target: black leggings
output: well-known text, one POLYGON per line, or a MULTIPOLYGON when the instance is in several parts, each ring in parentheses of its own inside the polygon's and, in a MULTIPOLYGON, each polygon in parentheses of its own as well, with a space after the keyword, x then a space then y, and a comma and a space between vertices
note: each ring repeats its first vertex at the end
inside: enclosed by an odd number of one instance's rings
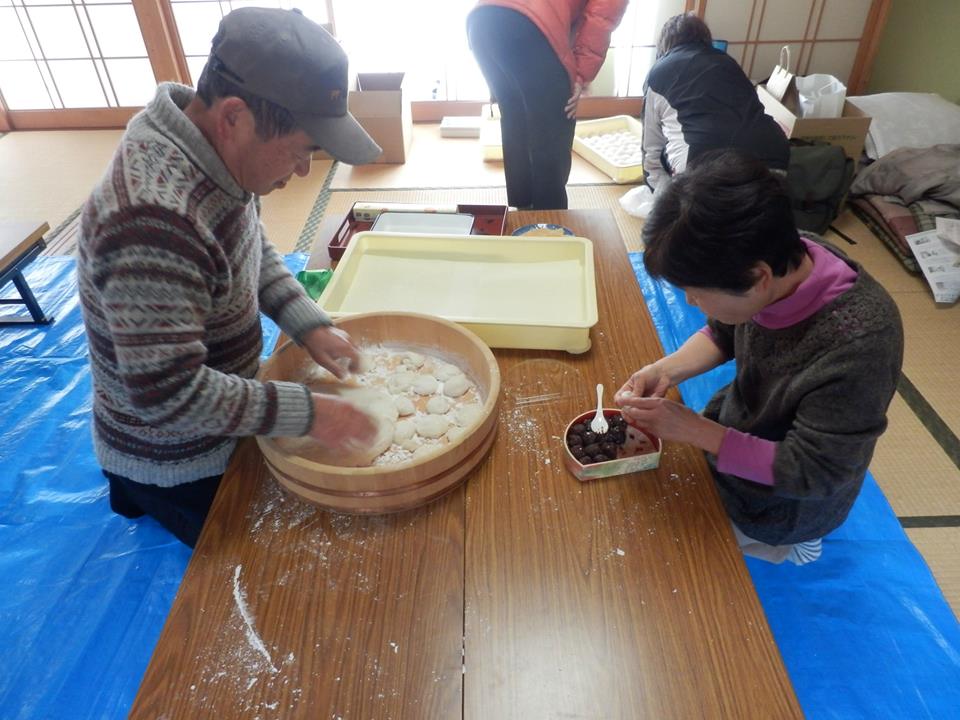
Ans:
POLYGON ((564 108, 572 92, 569 75, 544 35, 527 17, 517 11, 495 6, 481 6, 472 11, 468 20, 468 36, 471 48, 500 109, 502 142, 508 204, 521 209, 567 209, 566 185, 570 172, 575 120, 566 118, 564 108))
POLYGON ((127 518, 136 518, 148 514, 185 544, 192 548, 196 543, 217 490, 222 476, 210 477, 170 487, 163 487, 137 482, 104 470, 103 473, 109 481, 111 510, 127 518))

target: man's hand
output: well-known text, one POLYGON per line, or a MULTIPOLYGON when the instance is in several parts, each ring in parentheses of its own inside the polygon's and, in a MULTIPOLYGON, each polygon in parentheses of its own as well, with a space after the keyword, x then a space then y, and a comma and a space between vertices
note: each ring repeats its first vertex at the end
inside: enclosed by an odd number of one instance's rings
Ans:
POLYGON ((338 378, 342 380, 351 372, 355 372, 359 369, 361 354, 357 347, 352 343, 348 334, 342 330, 331 326, 321 326, 308 331, 301 340, 304 347, 316 363, 322 366, 331 372, 338 378))
POLYGON ((339 448, 352 449, 369 446, 373 442, 376 431, 375 424, 367 414, 352 404, 341 398, 334 396, 314 393, 312 397, 314 408, 314 420, 308 434, 327 448, 335 449, 339 448))

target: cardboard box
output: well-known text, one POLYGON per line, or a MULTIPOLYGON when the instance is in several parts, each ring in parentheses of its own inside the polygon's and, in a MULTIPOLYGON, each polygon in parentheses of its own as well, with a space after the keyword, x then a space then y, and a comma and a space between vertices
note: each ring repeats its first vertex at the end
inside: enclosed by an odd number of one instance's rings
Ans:
POLYGON ((863 150, 865 138, 870 126, 871 118, 849 102, 845 101, 841 117, 837 118, 801 118, 796 115, 795 95, 788 94, 782 104, 761 85, 757 85, 757 94, 767 114, 774 118, 781 126, 789 138, 799 138, 826 142, 830 144, 841 146, 848 157, 858 162, 863 150))
POLYGON ((355 77, 349 96, 349 110, 373 139, 383 148, 383 152, 375 163, 405 163, 412 138, 412 119, 410 98, 404 87, 405 72, 389 73, 358 73, 355 77))

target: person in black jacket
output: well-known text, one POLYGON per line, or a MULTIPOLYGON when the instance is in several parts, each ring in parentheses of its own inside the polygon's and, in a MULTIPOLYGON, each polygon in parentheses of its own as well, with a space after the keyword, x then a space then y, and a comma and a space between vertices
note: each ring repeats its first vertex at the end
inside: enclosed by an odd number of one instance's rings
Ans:
POLYGON ((657 59, 650 71, 645 84, 643 126, 643 163, 646 183, 655 191, 669 176, 683 171, 690 162, 705 152, 714 149, 735 148, 754 156, 772 169, 786 171, 790 153, 788 140, 776 121, 765 113, 752 83, 732 57, 713 47, 711 32, 703 20, 693 14, 681 14, 668 19, 661 30, 657 46, 657 59))

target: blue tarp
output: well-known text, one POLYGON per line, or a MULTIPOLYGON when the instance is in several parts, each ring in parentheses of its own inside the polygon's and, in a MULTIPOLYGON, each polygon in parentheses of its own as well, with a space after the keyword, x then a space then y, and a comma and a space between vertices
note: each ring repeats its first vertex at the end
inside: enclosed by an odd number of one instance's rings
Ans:
MULTIPOLYGON (((112 514, 90 441, 90 380, 76 290, 75 264, 69 258, 39 258, 28 269, 27 278, 45 311, 57 318, 51 327, 0 328, 0 588, 0 717, 12 718, 123 718, 131 705, 191 553, 150 519, 132 522, 112 514)), ((748 559, 749 568, 803 708, 809 719, 960 718, 960 629, 923 561, 903 532, 874 480, 868 476, 863 492, 845 525, 826 539, 822 560, 804 567, 774 566, 748 559)), ((702 325, 702 316, 668 285, 651 281, 635 254, 632 260, 665 349, 671 350, 702 325)), ((731 373, 729 367, 680 387, 687 402, 698 409, 731 373)), ((303 268, 307 257, 293 254, 287 261, 293 271, 303 268)), ((266 348, 278 335, 274 325, 265 320, 266 348)))
MULTIPOLYGON (((823 556, 816 562, 799 568, 789 563, 778 567, 749 557, 746 562, 802 707, 808 719, 919 720, 925 718, 943 720, 960 718, 960 626, 924 561, 907 536, 870 473, 847 521, 824 540, 823 556)), ((703 312, 687 304, 681 291, 668 283, 652 279, 645 271, 641 253, 630 253, 630 259, 665 352, 670 353, 705 324, 703 312)), ((679 386, 686 405, 701 410, 714 392, 733 378, 732 362, 679 386)))
MULTIPOLYGON (((50 327, 0 326, 0 624, 0 717, 7 719, 124 718, 132 702, 189 560, 190 551, 149 518, 132 522, 111 513, 105 483, 93 454, 90 431, 91 383, 77 292, 76 267, 72 258, 37 258, 24 274, 44 311, 56 319, 50 327)), ((275 325, 264 318, 265 348, 272 348, 279 333, 275 325)), ((308 256, 296 253, 285 258, 294 273, 304 267, 308 256)), ((12 284, 1 295, 17 298, 12 284)))

